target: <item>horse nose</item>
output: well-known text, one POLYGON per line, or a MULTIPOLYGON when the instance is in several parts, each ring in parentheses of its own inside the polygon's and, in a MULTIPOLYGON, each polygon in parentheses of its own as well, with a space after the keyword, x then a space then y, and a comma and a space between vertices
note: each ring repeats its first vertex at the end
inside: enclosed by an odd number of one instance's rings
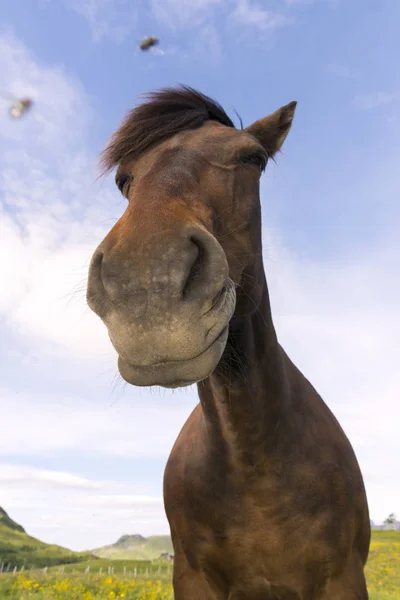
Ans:
POLYGON ((185 235, 197 249, 197 255, 195 260, 186 271, 185 283, 182 289, 181 297, 183 301, 191 301, 196 300, 203 303, 213 299, 220 291, 224 285, 229 274, 228 265, 225 254, 214 236, 210 234, 207 230, 199 226, 186 227, 185 235))
POLYGON ((174 304, 183 303, 210 304, 223 286, 228 276, 228 265, 224 252, 215 238, 204 228, 192 225, 184 227, 178 236, 160 237, 150 243, 143 240, 136 248, 130 247, 128 240, 123 247, 103 242, 95 252, 90 263, 87 291, 87 301, 90 308, 100 316, 104 315, 108 308, 125 307, 128 303, 132 306, 142 300, 147 302, 151 299, 152 304, 160 302, 164 305, 168 299, 174 304))

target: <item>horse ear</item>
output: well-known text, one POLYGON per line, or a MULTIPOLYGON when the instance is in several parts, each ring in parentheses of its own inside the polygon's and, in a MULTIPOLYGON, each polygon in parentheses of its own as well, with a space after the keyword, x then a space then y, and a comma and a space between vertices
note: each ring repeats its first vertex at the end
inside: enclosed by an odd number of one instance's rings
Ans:
POLYGON ((288 134, 291 127, 297 103, 295 100, 280 108, 270 115, 255 122, 244 130, 256 138, 263 146, 268 153, 270 157, 274 156, 281 148, 288 134))

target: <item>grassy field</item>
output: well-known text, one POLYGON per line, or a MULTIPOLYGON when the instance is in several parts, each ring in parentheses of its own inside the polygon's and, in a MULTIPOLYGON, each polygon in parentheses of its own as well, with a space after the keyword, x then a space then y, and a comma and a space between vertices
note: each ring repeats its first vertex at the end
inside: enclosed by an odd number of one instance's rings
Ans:
MULTIPOLYGON (((0 598, 16 600, 167 600, 173 600, 170 572, 171 567, 165 563, 151 563, 147 561, 121 560, 111 562, 103 559, 76 564, 49 568, 46 574, 41 570, 12 574, 0 574, 0 598), (114 569, 109 574, 109 567, 114 569), (90 564, 90 571, 86 570, 90 564)), ((366 571, 370 600, 400 600, 400 532, 387 532, 373 531, 370 554, 366 571)))
POLYGON ((100 569, 102 573, 108 573, 108 568, 112 566, 114 574, 122 575, 125 571, 130 574, 134 574, 136 568, 136 573, 144 575, 150 570, 154 573, 158 573, 158 567, 160 566, 164 572, 168 570, 168 564, 163 561, 137 560, 128 560, 130 559, 119 560, 97 559, 73 564, 58 566, 54 566, 49 569, 49 572, 63 572, 65 575, 73 572, 80 573, 85 572, 87 568, 93 574, 99 574, 100 569))
POLYGON ((0 576, 0 600, 6 599, 19 600, 128 600, 173 600, 173 593, 170 578, 140 578, 126 577, 119 575, 86 575, 82 573, 73 573, 66 575, 59 574, 55 572, 45 574, 41 571, 29 574, 7 575, 0 576))
POLYGON ((373 531, 368 562, 366 569, 367 582, 371 600, 400 600, 400 532, 394 531, 373 531))

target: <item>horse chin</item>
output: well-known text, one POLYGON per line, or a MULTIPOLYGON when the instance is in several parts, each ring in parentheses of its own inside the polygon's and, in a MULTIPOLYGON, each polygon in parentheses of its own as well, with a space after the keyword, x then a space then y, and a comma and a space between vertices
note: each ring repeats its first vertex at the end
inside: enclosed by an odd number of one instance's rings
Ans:
POLYGON ((195 357, 184 360, 159 362, 158 364, 144 366, 130 363, 120 357, 118 359, 118 368, 121 376, 127 383, 137 386, 159 386, 171 389, 190 386, 206 378, 213 372, 221 358, 227 342, 229 330, 229 326, 227 324, 211 345, 195 357))

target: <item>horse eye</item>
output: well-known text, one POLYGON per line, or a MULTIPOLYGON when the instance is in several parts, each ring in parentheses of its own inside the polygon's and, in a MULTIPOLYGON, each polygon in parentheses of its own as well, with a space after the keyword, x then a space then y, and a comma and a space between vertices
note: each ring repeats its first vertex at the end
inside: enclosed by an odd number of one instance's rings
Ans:
POLYGON ((246 164, 249 164, 258 168, 260 172, 264 171, 267 165, 267 158, 258 154, 254 155, 250 155, 242 158, 242 162, 246 164))
POLYGON ((133 177, 131 176, 126 175, 122 175, 116 180, 116 184, 121 193, 123 194, 128 192, 130 183, 132 182, 133 177))

